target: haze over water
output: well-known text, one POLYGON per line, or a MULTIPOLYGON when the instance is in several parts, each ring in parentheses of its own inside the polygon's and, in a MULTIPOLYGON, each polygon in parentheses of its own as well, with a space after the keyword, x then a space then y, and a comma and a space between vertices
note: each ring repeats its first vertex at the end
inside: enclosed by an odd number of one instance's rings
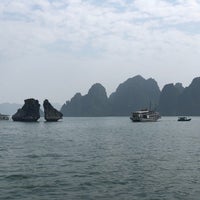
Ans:
POLYGON ((200 150, 199 117, 193 117, 191 122, 177 122, 177 117, 163 117, 159 122, 151 123, 132 123, 128 117, 103 117, 101 118, 65 118, 61 121, 57 123, 47 123, 42 120, 36 123, 20 123, 9 121, 0 121, 0 199, 18 199, 22 200, 29 199, 45 200, 78 199, 134 199, 138 200, 161 199, 166 199, 197 200, 200 196, 200 150))

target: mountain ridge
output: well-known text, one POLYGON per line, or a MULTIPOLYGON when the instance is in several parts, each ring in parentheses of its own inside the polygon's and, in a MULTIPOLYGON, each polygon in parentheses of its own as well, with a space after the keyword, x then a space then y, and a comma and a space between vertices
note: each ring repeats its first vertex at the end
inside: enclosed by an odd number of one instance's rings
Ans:
POLYGON ((90 105, 91 98, 89 98, 90 90, 95 87, 93 84, 86 95, 82 96, 79 92, 62 106, 61 111, 66 116, 126 116, 130 115, 133 111, 145 108, 151 108, 156 110, 160 112, 164 116, 189 115, 200 115, 200 77, 194 78, 189 86, 184 88, 181 83, 174 83, 165 84, 161 91, 155 79, 151 78, 145 79, 141 75, 137 75, 119 84, 115 91, 111 93, 108 98, 106 94, 106 89, 100 84, 104 88, 105 92, 103 95, 104 99, 101 103, 101 95, 98 94, 98 101, 94 102, 90 105), (75 115, 74 112, 77 108, 76 106, 72 106, 76 103, 78 106, 86 107, 91 110, 88 114, 86 108, 83 113, 79 108, 79 112, 75 115), (95 114, 92 113, 92 109, 93 109, 95 106, 96 110, 95 114), (102 103, 107 106, 102 107, 102 103))
MULTIPOLYGON (((141 75, 137 75, 131 78, 130 78, 119 84, 115 91, 108 96, 105 87, 99 83, 95 83, 89 89, 87 94, 83 95, 78 92, 69 100, 62 105, 60 109, 64 116, 71 117, 88 117, 111 116, 129 116, 133 111, 146 108, 151 109, 149 108, 159 111, 162 116, 172 116, 183 115, 200 116, 200 77, 195 77, 187 87, 183 87, 181 83, 169 83, 165 85, 161 91, 155 79, 151 78, 145 79, 141 75)), ((12 103, 2 103, 0 106, 0 113, 5 114, 11 115, 17 111, 21 106, 20 104, 12 103)))

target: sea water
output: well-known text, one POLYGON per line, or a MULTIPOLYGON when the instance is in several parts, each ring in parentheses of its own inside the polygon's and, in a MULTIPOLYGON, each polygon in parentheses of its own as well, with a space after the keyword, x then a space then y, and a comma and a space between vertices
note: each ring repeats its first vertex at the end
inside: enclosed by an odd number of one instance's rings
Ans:
POLYGON ((44 122, 43 118, 39 122, 33 123, 28 123, 8 121, 0 121, 0 199, 27 200, 65 200, 63 199, 76 200, 82 199, 89 200, 103 199, 132 200, 169 200, 177 199, 184 200, 200 200, 200 118, 194 116, 190 122, 177 122, 177 117, 163 117, 160 121, 151 123, 134 123, 130 121, 128 117, 99 117, 97 118, 64 118, 61 122, 52 123, 44 122))

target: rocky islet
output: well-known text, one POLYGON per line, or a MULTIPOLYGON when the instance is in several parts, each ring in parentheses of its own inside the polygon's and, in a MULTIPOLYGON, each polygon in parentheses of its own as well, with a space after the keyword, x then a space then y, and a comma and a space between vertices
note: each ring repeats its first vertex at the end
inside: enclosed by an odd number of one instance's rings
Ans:
POLYGON ((55 122, 59 120, 60 119, 62 119, 63 114, 57 110, 51 105, 47 99, 43 102, 44 112, 44 117, 46 121, 51 122, 55 122))
MULTIPOLYGON (((12 117, 13 121, 30 122, 36 122, 40 117, 40 106, 39 101, 33 98, 28 99, 24 100, 24 104, 22 108, 18 109, 18 110, 12 117)), ((44 110, 44 117, 46 121, 51 122, 51 121, 53 122, 57 121, 62 118, 63 114, 57 110, 51 105, 47 99, 43 102, 44 110)))

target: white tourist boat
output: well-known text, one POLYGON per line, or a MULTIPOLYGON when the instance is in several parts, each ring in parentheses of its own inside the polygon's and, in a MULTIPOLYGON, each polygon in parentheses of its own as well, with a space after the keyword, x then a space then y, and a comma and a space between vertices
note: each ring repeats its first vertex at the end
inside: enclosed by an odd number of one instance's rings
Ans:
POLYGON ((0 113, 0 120, 9 120, 9 115, 5 115, 0 113))
POLYGON ((155 122, 160 118, 161 118, 160 114, 157 112, 151 110, 143 109, 145 110, 141 110, 133 112, 131 117, 129 118, 134 122, 155 122))

